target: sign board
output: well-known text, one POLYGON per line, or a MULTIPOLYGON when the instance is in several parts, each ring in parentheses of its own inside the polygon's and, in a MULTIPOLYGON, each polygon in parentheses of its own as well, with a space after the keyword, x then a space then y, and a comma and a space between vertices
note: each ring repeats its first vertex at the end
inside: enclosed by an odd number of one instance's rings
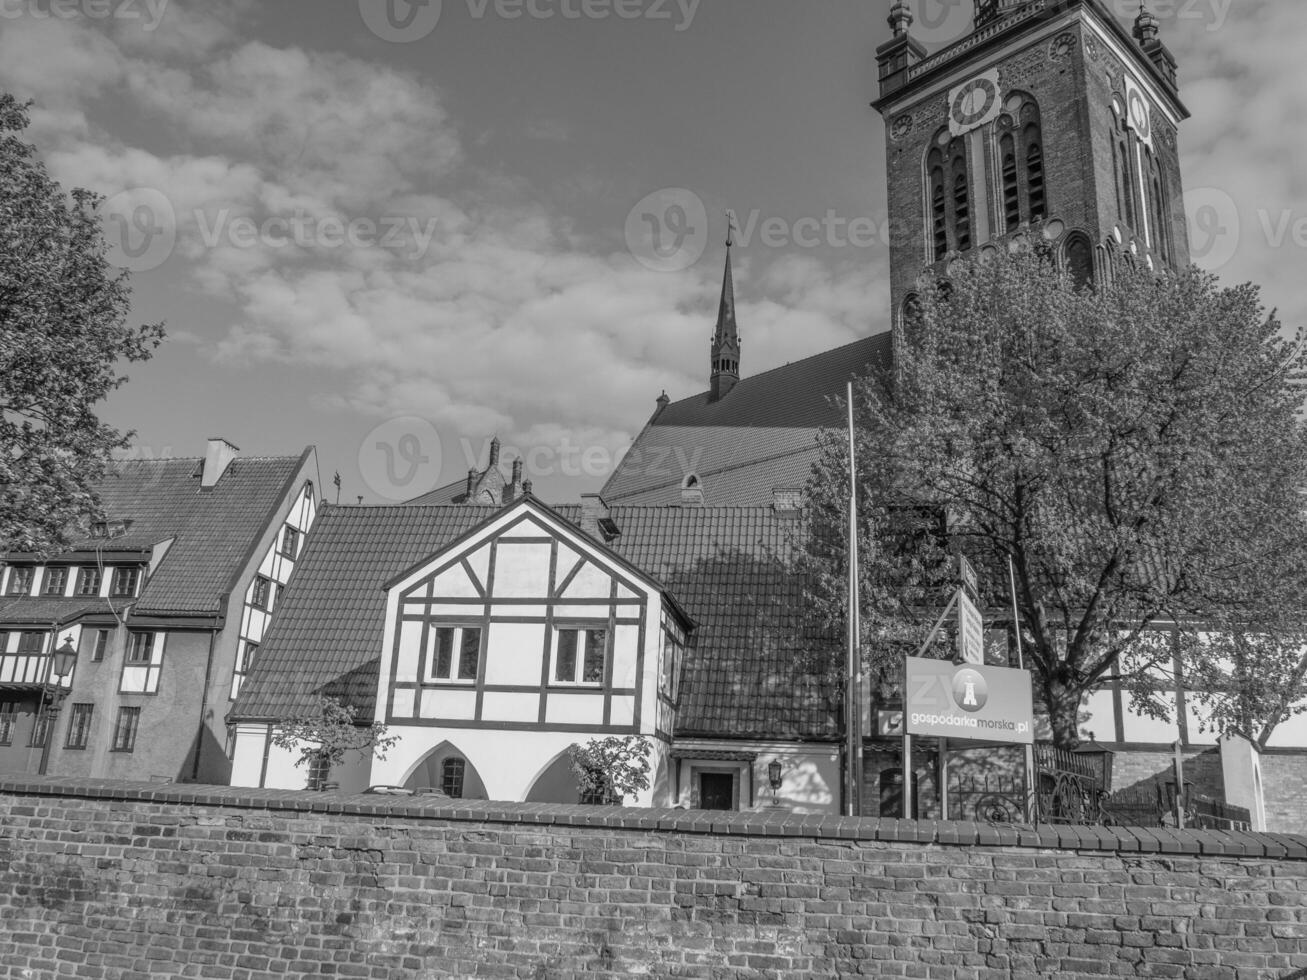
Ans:
POLYGON ((974 567, 964 555, 958 555, 959 567, 959 576, 961 584, 969 593, 972 599, 979 600, 978 577, 974 567))
POLYGON ((904 712, 899 709, 879 709, 877 714, 876 734, 881 737, 898 737, 904 735, 904 712))
POLYGON ((968 596, 965 590, 960 590, 957 597, 958 615, 958 652, 962 659, 971 664, 984 665, 984 629, 983 618, 980 611, 968 596))
POLYGON ((910 735, 1032 745, 1034 738, 1032 682, 1029 671, 970 664, 956 665, 949 661, 908 657, 906 671, 906 728, 910 735))

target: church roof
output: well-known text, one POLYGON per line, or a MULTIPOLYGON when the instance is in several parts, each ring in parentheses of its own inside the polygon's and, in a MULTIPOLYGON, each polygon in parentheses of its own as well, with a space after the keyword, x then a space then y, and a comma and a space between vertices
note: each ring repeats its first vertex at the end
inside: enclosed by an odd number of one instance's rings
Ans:
POLYGON ((803 487, 817 456, 817 432, 843 424, 835 399, 843 397, 847 382, 873 368, 889 367, 893 336, 885 332, 739 381, 725 398, 713 402, 708 391, 667 405, 650 420, 601 492, 607 503, 650 505, 679 503, 682 482, 691 472, 699 477, 709 506, 762 506, 771 503, 773 489, 803 487))
MULTIPOLYGON (((791 562, 805 525, 801 517, 767 508, 616 507, 610 513, 621 533, 608 548, 662 584, 696 624, 684 670, 677 734, 712 737, 837 738, 837 692, 813 660, 838 647, 838 638, 825 637, 806 622, 802 579, 794 574, 791 562)), ((499 513, 495 508, 469 506, 405 507, 326 507, 318 518, 231 717, 235 720, 267 721, 311 711, 322 694, 342 698, 367 718, 374 712, 381 645, 385 624, 385 582, 453 543, 499 513)), ((580 506, 554 508, 562 519, 580 526, 580 506)))

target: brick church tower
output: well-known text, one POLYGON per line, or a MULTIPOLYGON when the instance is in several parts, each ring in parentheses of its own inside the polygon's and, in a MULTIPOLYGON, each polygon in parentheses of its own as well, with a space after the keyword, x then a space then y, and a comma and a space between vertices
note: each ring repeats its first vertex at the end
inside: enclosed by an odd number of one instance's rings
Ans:
POLYGON ((952 257, 1005 247, 1037 234, 1055 243, 1057 257, 1080 283, 1108 273, 1113 255, 1157 268, 1187 266, 1189 254, 1177 144, 1177 126, 1189 116, 1178 95, 1175 60, 1160 38, 1158 21, 1142 6, 1131 33, 1100 0, 975 0, 974 28, 969 34, 933 54, 911 35, 912 16, 904 0, 895 0, 890 10, 891 39, 878 49, 880 96, 873 104, 887 122, 888 209, 895 232, 891 250, 892 303, 896 321, 911 298, 918 277, 929 268, 944 271, 952 257))

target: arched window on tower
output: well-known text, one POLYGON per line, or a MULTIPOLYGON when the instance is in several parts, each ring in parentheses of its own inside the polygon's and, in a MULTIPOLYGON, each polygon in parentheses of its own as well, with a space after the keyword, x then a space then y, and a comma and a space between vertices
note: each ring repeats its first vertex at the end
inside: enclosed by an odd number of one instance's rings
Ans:
POLYGON ((933 148, 928 155, 927 170, 930 199, 930 215, 932 254, 931 259, 938 262, 948 250, 948 233, 944 168, 944 157, 938 148, 933 148))
POLYGON ((953 187, 954 220, 955 228, 955 244, 958 251, 965 251, 971 247, 971 226, 968 179, 966 172, 965 160, 959 160, 954 163, 955 173, 953 187))
POLYGON ((1009 132, 1000 139, 1000 153, 1003 196, 1005 230, 1009 233, 1014 232, 1020 226, 1021 214, 1017 161, 1016 156, 1015 139, 1009 132))
POLYGON ((1028 127, 1026 133, 1026 164, 1028 187, 1030 220, 1033 222, 1042 220, 1047 214, 1043 151, 1039 138, 1038 127, 1028 127))
POLYGON ((1154 249, 1163 262, 1169 264, 1171 260, 1170 237, 1170 225, 1167 219, 1169 207, 1160 165, 1156 157, 1150 153, 1149 160, 1151 175, 1151 189, 1152 223, 1154 227, 1154 249))
POLYGON ((1123 106, 1114 100, 1113 111, 1116 118, 1116 131, 1114 135, 1115 152, 1114 157, 1117 168, 1117 180, 1119 192, 1118 203, 1118 211, 1121 221, 1130 229, 1137 230, 1138 224, 1136 217, 1136 193, 1135 170, 1132 152, 1133 138, 1126 125, 1123 106))
POLYGON ((925 161, 925 172, 930 218, 931 262, 938 262, 950 251, 965 251, 973 246, 973 204, 970 193, 970 163, 967 140, 951 139, 946 127, 937 132, 925 161))
POLYGON ((1078 290, 1089 288, 1094 284, 1095 277, 1093 248, 1087 236, 1078 232, 1068 236, 1064 248, 1064 259, 1066 268, 1074 286, 1078 290))

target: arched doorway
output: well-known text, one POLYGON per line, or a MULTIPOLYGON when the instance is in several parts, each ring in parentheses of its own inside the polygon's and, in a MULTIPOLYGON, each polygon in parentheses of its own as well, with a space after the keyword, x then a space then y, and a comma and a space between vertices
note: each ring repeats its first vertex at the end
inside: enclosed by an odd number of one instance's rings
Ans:
POLYGON ((447 741, 442 743, 425 756, 414 768, 405 783, 403 788, 411 790, 433 789, 455 798, 484 800, 489 799, 484 784, 475 767, 457 747, 447 741))
POLYGON ((531 787, 524 802, 576 804, 580 802, 580 795, 575 776, 570 769, 570 759, 567 753, 563 752, 544 768, 531 787))

